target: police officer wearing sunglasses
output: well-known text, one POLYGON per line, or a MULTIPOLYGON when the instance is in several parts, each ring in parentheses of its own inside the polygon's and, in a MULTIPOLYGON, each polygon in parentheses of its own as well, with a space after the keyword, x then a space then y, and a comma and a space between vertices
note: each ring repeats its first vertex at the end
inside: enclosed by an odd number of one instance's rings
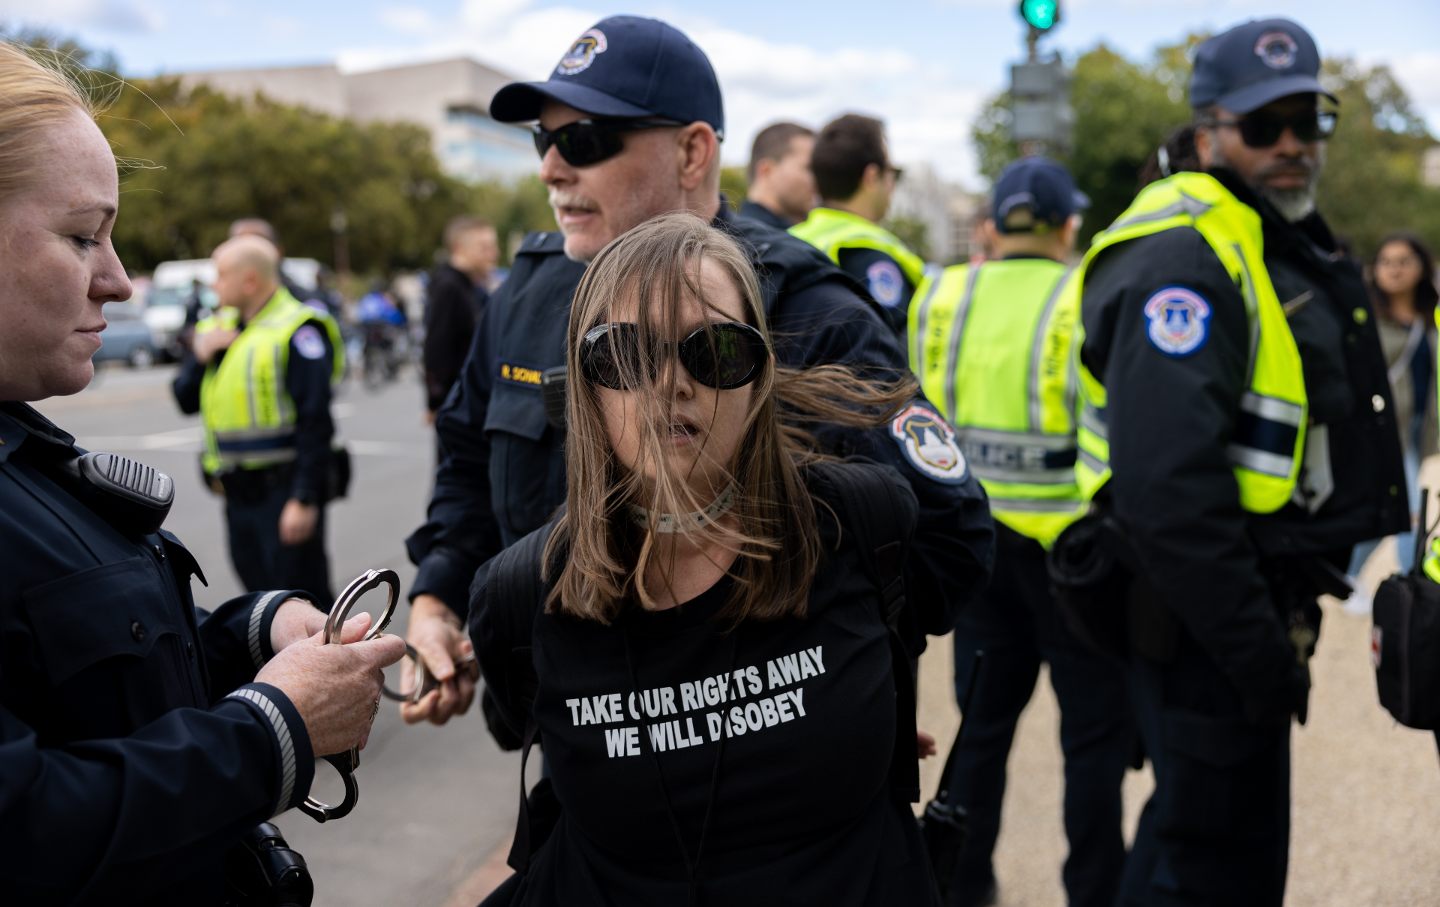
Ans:
POLYGON ((1319 631, 1318 594, 1344 594, 1340 578, 1354 543, 1405 528, 1408 506, 1386 375, 1360 271, 1341 253, 1313 200, 1336 103, 1317 79, 1321 59, 1311 35, 1291 20, 1268 19, 1239 25, 1199 45, 1190 89, 1201 172, 1180 172, 1145 188, 1119 219, 1097 237, 1083 264, 1079 485, 1117 525, 1121 561, 1133 572, 1128 592, 1128 667, 1139 725, 1157 778, 1124 874, 1120 903, 1282 904, 1287 866, 1291 719, 1305 720, 1309 685, 1308 658, 1319 631))
MULTIPOLYGON (((618 15, 601 21, 574 41, 546 81, 506 85, 492 99, 491 114, 500 122, 531 122, 559 231, 526 237, 508 280, 492 300, 457 388, 436 418, 444 454, 426 522, 406 542, 417 565, 409 639, 443 684, 418 704, 401 706, 406 720, 443 722, 470 704, 475 681, 453 670, 453 660, 466 646, 462 629, 468 586, 478 567, 504 547, 545 523, 565 496, 563 398, 565 331, 571 299, 587 264, 613 238, 657 215, 678 210, 693 212, 738 238, 759 273, 781 363, 793 367, 836 361, 883 376, 906 368, 904 352, 858 285, 805 243, 769 226, 735 217, 719 195, 719 144, 724 132, 723 106, 715 73, 704 53, 681 32, 657 20, 618 15)), ((920 528, 909 565, 910 595, 926 618, 907 630, 918 650, 924 634, 948 632, 956 609, 985 581, 994 535, 983 493, 968 471, 952 430, 920 399, 878 432, 821 427, 821 440, 834 453, 863 455, 897 466, 911 482, 921 505, 920 528)), ((678 352, 703 370, 698 344, 685 339, 678 352)))

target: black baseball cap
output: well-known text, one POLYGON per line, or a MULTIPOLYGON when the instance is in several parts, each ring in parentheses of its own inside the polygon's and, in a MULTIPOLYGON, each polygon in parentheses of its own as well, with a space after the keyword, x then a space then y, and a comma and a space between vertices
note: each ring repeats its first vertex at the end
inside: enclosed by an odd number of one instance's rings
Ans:
POLYGON ((577 38, 545 82, 510 83, 499 90, 491 101, 490 115, 499 122, 521 122, 537 120, 546 99, 557 101, 593 116, 612 118, 662 118, 682 123, 705 122, 723 137, 724 117, 718 80, 707 56, 685 34, 660 20, 631 16, 613 16, 600 21, 577 38))
POLYGON ((1027 157, 1008 166, 995 183, 992 201, 992 217, 1000 233, 1018 233, 1032 231, 1038 224, 1061 225, 1072 215, 1089 207, 1089 198, 1079 191, 1067 170, 1058 163, 1044 157, 1027 157))
POLYGON ((1196 110, 1215 104, 1237 114, 1247 114, 1285 96, 1312 92, 1339 103, 1319 82, 1320 56, 1314 40, 1302 26, 1288 19, 1273 18, 1245 22, 1205 41, 1196 50, 1190 90, 1190 104, 1196 110))

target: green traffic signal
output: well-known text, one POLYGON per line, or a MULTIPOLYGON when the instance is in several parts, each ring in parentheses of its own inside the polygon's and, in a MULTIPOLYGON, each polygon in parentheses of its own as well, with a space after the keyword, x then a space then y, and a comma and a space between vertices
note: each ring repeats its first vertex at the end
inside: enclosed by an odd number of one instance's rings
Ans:
POLYGON ((1058 23, 1060 15, 1059 0, 1021 0, 1019 7, 1020 14, 1030 27, 1038 31, 1046 31, 1052 28, 1058 23))

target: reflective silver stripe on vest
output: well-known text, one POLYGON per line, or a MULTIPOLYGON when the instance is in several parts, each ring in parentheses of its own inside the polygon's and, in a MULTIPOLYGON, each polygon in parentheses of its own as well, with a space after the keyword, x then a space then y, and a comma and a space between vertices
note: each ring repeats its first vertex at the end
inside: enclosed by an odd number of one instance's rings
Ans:
POLYGON ((256 349, 253 345, 247 351, 247 357, 245 363, 245 370, 247 385, 247 399, 249 418, 249 424, 254 427, 258 422, 258 404, 256 399, 254 373, 254 364, 256 349))
POLYGON ((1123 229, 1130 226, 1164 220, 1184 214, 1197 218, 1213 208, 1209 204, 1182 193, 1180 199, 1173 203, 1155 211, 1136 215, 1113 224, 1109 229, 1113 231, 1123 229))
POLYGON ((1071 499, 1014 499, 989 496, 991 508, 1008 511, 1038 513, 1068 513, 1077 510, 1080 505, 1079 501, 1071 499))
POLYGON ((1235 443, 1226 448, 1227 456, 1233 464, 1256 472, 1280 478, 1288 478, 1293 464, 1292 458, 1258 450, 1235 443))
POLYGON ((910 340, 912 346, 911 355, 911 361, 913 365, 919 365, 922 358, 931 305, 940 288, 943 281, 943 272, 931 281, 927 292, 919 304, 915 331, 910 340))
POLYGON ((1096 473, 1102 473, 1108 468, 1108 464, 1089 452, 1081 448, 1078 453, 1079 461, 1092 471, 1096 473))
POLYGON ((1032 431, 1037 430, 1043 425, 1043 404, 1040 393, 1041 379, 1040 373, 1044 348, 1044 341, 1051 315, 1061 293, 1068 281, 1071 271, 1067 269, 1059 277, 1042 310, 1035 334, 1032 340, 1032 355, 1029 392, 1030 402, 1030 418, 1029 425, 1032 431))
POLYGON ((1304 416, 1304 408, 1296 404, 1275 398, 1266 397, 1247 391, 1242 396, 1240 403, 1242 409, 1262 419, 1280 423, 1297 429, 1302 423, 1304 416))
POLYGON ((982 480, 1034 484, 1074 484, 1073 458, 1064 465, 1046 466, 1047 455, 1058 454, 1072 458, 1076 452, 1075 440, 1071 435, 1012 432, 974 428, 957 429, 957 437, 971 470, 982 480))
POLYGON ((1258 296, 1255 289, 1253 276, 1249 268, 1243 249, 1239 243, 1233 243, 1232 247, 1240 263, 1243 274, 1243 290, 1247 303, 1247 312, 1249 332, 1249 350, 1247 363, 1246 382, 1247 388, 1252 383, 1257 362, 1260 339, 1260 320, 1258 296))
POLYGON ((944 374, 949 377, 945 391, 946 411, 947 417, 953 420, 958 412, 958 397, 954 377, 959 371, 959 356, 964 330, 978 277, 982 265, 975 265, 970 267, 963 293, 953 322, 949 345, 946 354, 944 374))
POLYGON ((1103 412, 1086 402, 1082 407, 1080 415, 1080 426, 1100 438, 1108 441, 1108 429, 1103 412))

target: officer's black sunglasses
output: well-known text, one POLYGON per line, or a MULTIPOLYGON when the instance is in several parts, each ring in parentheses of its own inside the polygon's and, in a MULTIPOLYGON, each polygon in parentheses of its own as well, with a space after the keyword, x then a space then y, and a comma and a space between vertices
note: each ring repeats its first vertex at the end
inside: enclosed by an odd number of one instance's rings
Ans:
POLYGON ((1332 137, 1338 122, 1338 113, 1331 111, 1307 111, 1288 116, 1284 116, 1273 112, 1259 111, 1231 120, 1210 119, 1208 125, 1238 129, 1243 143, 1252 148, 1268 148, 1278 142, 1284 130, 1289 127, 1299 142, 1307 144, 1332 137))
POLYGON ((700 327, 678 342, 660 342, 646 361, 641 355, 640 327, 633 323, 610 323, 599 325, 586 332, 581 341, 580 360, 584 376, 592 383, 615 390, 632 389, 626 382, 644 374, 653 382, 666 349, 672 347, 687 372, 700 384, 719 390, 730 390, 749 384, 759 376, 770 354, 764 339, 756 328, 742 323, 722 322, 700 327))
POLYGON ((570 166, 583 167, 599 163, 616 155, 623 149, 623 133, 648 129, 686 125, 677 121, 657 118, 634 119, 582 119, 549 131, 538 124, 532 126, 536 150, 542 159, 553 145, 570 166))

